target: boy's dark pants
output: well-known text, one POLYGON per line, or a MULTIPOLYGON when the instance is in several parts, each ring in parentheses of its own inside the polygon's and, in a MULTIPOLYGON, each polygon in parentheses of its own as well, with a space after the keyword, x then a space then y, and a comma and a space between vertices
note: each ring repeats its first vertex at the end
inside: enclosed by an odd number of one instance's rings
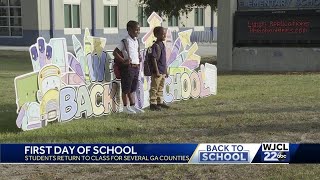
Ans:
POLYGON ((166 75, 162 73, 160 77, 158 77, 154 74, 152 74, 151 79, 150 99, 150 104, 156 105, 158 104, 162 104, 163 102, 163 93, 165 78, 166 75))
POLYGON ((124 66, 121 66, 121 83, 122 93, 128 94, 131 93, 135 92, 137 89, 138 84, 139 70, 139 66, 126 65, 122 65, 124 66))

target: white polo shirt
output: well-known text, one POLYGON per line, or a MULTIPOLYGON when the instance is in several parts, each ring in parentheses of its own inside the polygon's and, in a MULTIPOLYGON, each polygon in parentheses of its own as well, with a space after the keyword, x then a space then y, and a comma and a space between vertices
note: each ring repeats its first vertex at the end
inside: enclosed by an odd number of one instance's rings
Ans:
MULTIPOLYGON (((139 56, 138 52, 139 44, 137 38, 132 39, 130 36, 128 36, 124 39, 126 39, 128 43, 128 48, 127 46, 129 53, 129 55, 132 61, 132 64, 139 64, 139 56)), ((125 60, 128 59, 128 54, 125 49, 124 46, 123 42, 121 41, 119 45, 117 47, 121 52, 122 50, 122 52, 124 56, 125 60)))

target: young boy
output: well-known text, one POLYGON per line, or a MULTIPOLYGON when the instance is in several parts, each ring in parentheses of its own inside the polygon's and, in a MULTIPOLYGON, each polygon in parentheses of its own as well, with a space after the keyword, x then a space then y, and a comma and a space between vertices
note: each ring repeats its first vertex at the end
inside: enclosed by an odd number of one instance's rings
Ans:
POLYGON ((163 90, 164 86, 165 78, 168 77, 166 60, 166 49, 164 44, 163 41, 165 41, 166 35, 166 29, 162 27, 158 26, 159 27, 155 27, 153 31, 154 35, 157 39, 155 43, 153 44, 152 49, 152 59, 151 59, 153 66, 150 68, 153 73, 151 77, 150 101, 150 110, 155 111, 160 111, 162 107, 167 109, 170 107, 163 103, 163 90))
POLYGON ((140 61, 138 49, 139 49, 139 44, 137 38, 140 33, 140 27, 138 22, 134 21, 128 21, 127 26, 128 36, 125 38, 127 46, 122 41, 113 52, 114 57, 121 60, 121 78, 122 98, 124 107, 123 108, 123 112, 130 114, 141 113, 145 112, 143 110, 135 107, 135 91, 137 90, 138 82, 138 78, 140 70, 139 71, 140 65, 140 61), (123 59, 120 55, 121 51, 124 57, 123 59), (128 104, 127 99, 129 99, 130 106, 128 104))

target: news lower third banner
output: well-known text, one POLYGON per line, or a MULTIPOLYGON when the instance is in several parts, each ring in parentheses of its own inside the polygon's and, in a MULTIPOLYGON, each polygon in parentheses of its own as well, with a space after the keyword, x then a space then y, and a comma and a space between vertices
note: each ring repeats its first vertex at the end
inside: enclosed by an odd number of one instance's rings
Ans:
POLYGON ((301 144, 279 143, 261 143, 257 144, 0 144, 0 163, 4 164, 8 163, 12 164, 16 163, 33 164, 69 163, 70 164, 84 163, 119 164, 125 163, 130 164, 211 164, 236 164, 259 163, 281 163, 285 164, 294 163, 320 163, 320 144, 301 144))

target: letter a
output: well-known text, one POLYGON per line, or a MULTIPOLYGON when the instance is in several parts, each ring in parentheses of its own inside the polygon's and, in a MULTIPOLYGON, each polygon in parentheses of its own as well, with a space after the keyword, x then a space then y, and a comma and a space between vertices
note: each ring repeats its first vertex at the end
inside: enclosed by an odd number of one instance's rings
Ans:
POLYGON ((92 105, 90 99, 89 93, 87 87, 85 86, 80 86, 78 90, 77 98, 78 110, 76 114, 77 119, 82 117, 82 113, 85 113, 85 117, 89 117, 93 114, 92 105))

